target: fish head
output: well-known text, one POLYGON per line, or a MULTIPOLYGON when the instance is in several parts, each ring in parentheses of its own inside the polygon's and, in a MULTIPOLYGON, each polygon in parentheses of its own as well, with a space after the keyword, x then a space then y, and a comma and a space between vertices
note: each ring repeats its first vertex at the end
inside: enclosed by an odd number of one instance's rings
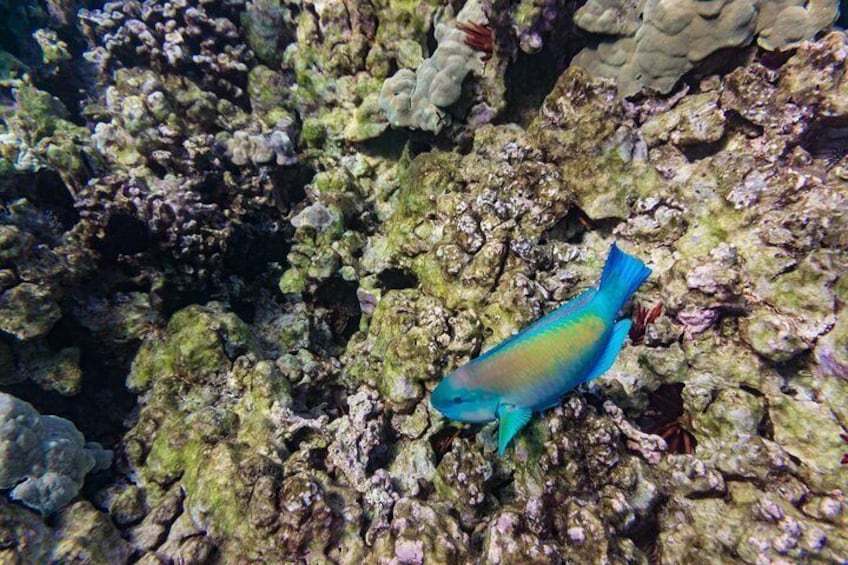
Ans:
POLYGON ((465 374, 466 368, 461 367, 443 379, 431 393, 430 402, 433 407, 449 419, 459 421, 473 423, 482 423, 491 421, 497 418, 497 410, 500 403, 500 395, 482 387, 469 385, 465 374))

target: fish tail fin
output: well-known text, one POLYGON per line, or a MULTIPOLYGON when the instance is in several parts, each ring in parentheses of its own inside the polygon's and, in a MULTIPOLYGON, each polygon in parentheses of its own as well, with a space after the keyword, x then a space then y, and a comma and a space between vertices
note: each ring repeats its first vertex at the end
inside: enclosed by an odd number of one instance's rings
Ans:
POLYGON ((616 307, 617 312, 629 298, 648 277, 652 271, 641 260, 622 251, 613 242, 601 276, 599 291, 603 292, 616 307))

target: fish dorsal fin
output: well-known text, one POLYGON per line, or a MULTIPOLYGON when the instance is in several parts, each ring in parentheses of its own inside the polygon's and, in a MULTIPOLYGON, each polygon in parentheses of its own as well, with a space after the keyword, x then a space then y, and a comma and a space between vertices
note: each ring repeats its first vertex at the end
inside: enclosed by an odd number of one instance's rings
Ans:
POLYGON ((532 415, 532 410, 528 408, 523 408, 510 405, 502 405, 499 409, 498 451, 499 455, 503 455, 508 444, 513 438, 529 421, 532 415))
POLYGON ((591 370, 583 382, 588 382, 600 376, 604 373, 612 366, 620 351, 633 323, 628 319, 618 321, 614 326, 609 339, 604 349, 591 370))

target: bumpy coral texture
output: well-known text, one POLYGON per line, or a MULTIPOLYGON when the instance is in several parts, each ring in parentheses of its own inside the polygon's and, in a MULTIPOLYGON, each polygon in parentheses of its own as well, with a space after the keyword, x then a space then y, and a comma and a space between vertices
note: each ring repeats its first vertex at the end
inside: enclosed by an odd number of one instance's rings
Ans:
POLYGON ((91 471, 107 468, 111 462, 111 452, 103 450, 98 444, 86 444, 82 435, 70 421, 53 416, 41 416, 31 405, 5 393, 0 393, 0 452, 2 456, 0 463, 0 489, 11 489, 9 496, 46 515, 57 511, 70 502, 81 488, 85 475, 91 471))
POLYGON ((778 2, 755 0, 689 0, 678 2, 659 0, 620 1, 614 0, 591 0, 575 13, 575 22, 587 31, 608 36, 580 52, 573 62, 587 69, 594 76, 614 78, 618 82, 620 96, 632 96, 645 87, 667 94, 682 76, 719 49, 746 46, 756 35, 761 46, 770 50, 784 50, 793 48, 834 23, 839 12, 836 0, 822 0, 807 3, 793 0, 778 2))
MULTIPOLYGON (((101 107, 97 109, 92 142, 110 169, 82 190, 76 201, 85 222, 77 229, 82 240, 105 251, 107 259, 119 257, 143 276, 156 275, 156 262, 171 264, 169 283, 188 290, 220 289, 225 283, 224 266, 244 262, 233 255, 235 240, 243 244, 267 234, 279 240, 281 226, 275 223, 272 198, 279 190, 262 171, 270 165, 294 165, 294 118, 283 109, 272 112, 264 82, 276 80, 273 71, 252 71, 256 62, 252 51, 244 41, 240 21, 244 3, 172 2, 171 3, 129 1, 108 3, 100 10, 82 11, 80 17, 92 46, 85 56, 99 65, 105 89, 101 107)), ((273 254, 274 244, 265 239, 263 247, 273 254)))
POLYGON ((458 101, 462 93, 462 84, 468 73, 482 75, 483 53, 466 44, 466 34, 459 26, 463 24, 486 24, 480 4, 473 0, 466 3, 454 19, 439 22, 435 29, 435 36, 438 46, 429 59, 424 60, 416 70, 402 69, 385 81, 380 93, 380 104, 392 125, 396 127, 408 127, 438 133, 450 118, 445 109, 458 101))

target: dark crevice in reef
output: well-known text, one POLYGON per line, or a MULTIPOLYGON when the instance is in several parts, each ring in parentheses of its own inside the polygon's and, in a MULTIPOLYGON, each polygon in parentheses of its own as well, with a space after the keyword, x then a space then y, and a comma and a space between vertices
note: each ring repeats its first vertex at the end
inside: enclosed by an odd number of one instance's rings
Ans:
POLYGON ((430 437, 429 440, 436 457, 436 466, 440 463, 444 456, 451 448, 454 441, 459 438, 469 438, 474 437, 481 427, 481 426, 470 425, 459 427, 451 426, 444 427, 430 437))
POLYGON ((557 241, 569 243, 577 243, 581 242, 584 234, 588 228, 588 219, 583 211, 576 207, 572 207, 565 216, 554 225, 543 233, 540 239, 540 243, 546 243, 550 241, 557 241))
MULTIPOLYGON (((79 215, 74 206, 74 199, 66 184, 55 171, 44 169, 34 174, 25 174, 17 175, 6 181, 3 187, 3 204, 12 204, 16 199, 24 198, 41 214, 40 218, 29 216, 19 218, 26 221, 25 230, 34 232, 39 238, 58 244, 59 235, 73 227, 79 220, 79 215)), ((0 204, 0 214, 4 213, 0 204)), ((17 223, 13 218, 10 223, 17 223)))
POLYGON ((379 469, 386 468, 391 461, 391 445, 397 441, 394 430, 391 426, 391 418, 388 417, 383 420, 382 435, 387 440, 371 449, 366 467, 366 474, 370 476, 379 469), (390 437, 392 441, 388 441, 390 437))
POLYGON ((810 362, 811 352, 804 352, 785 362, 772 364, 772 366, 781 376, 785 384, 782 388, 782 392, 794 396, 798 392, 787 385, 798 377, 796 376, 810 366, 810 362), (791 392, 783 390, 784 387, 788 388, 791 392))
MULTIPOLYGON (((529 35, 522 38, 516 38, 514 22, 509 15, 520 9, 516 0, 496 0, 489 12, 490 23, 494 31, 495 50, 504 56, 515 52, 515 58, 510 61, 505 73, 506 91, 505 95, 506 109, 495 123, 508 123, 513 122, 525 127, 535 118, 543 101, 552 90, 561 73, 569 66, 572 58, 589 43, 588 34, 574 23, 573 14, 583 2, 569 0, 559 5, 555 10, 546 6, 539 26, 536 30, 544 40, 535 53, 527 53, 515 45, 515 41, 526 42, 525 48, 532 48, 533 41, 529 35)), ((528 34, 532 34, 531 30, 524 30, 528 34)))
POLYGON ((655 390, 649 393, 649 405, 636 422, 640 429, 644 432, 660 436, 666 441, 668 448, 668 453, 689 454, 694 453, 698 443, 691 431, 691 419, 685 408, 682 397, 682 392, 685 387, 684 383, 674 383, 672 384, 663 384, 655 390))
MULTIPOLYGON (((406 129, 401 129, 389 128, 377 137, 358 143, 357 147, 363 151, 363 153, 375 156, 393 159, 399 159, 405 148, 411 141, 415 133, 406 129)), ((392 73, 386 76, 392 76, 392 73)))
POLYGON ((743 67, 749 62, 752 55, 749 51, 732 48, 720 49, 712 53, 705 59, 693 70, 683 76, 675 91, 677 91, 684 85, 689 86, 689 92, 694 93, 699 91, 700 84, 703 79, 712 75, 719 74, 723 76, 728 74, 735 69, 739 67, 743 67))
POLYGON ((494 123, 500 124, 507 123, 517 123, 523 127, 527 127, 536 115, 546 96, 551 92, 561 72, 559 57, 549 49, 544 49, 538 54, 529 54, 519 51, 517 58, 508 67, 505 78, 506 87, 506 109, 494 123))
POLYGON ((667 500, 663 497, 645 517, 638 521, 629 533, 627 537, 631 539, 636 546, 647 556, 648 562, 652 565, 662 565, 662 548, 659 541, 660 528, 659 525, 659 515, 667 500))
POLYGON ((79 214, 74 206, 74 199, 66 184, 55 171, 44 169, 35 174, 35 180, 33 194, 33 204, 39 208, 51 214, 61 226, 64 232, 70 229, 80 220, 79 214))
POLYGON ((378 275, 378 279, 383 288, 387 290, 396 290, 417 288, 419 284, 419 280, 415 274, 407 270, 399 268, 391 268, 383 271, 378 275))
POLYGON ((141 220, 128 214, 117 213, 110 216, 105 229, 105 236, 101 239, 95 240, 95 249, 101 254, 101 260, 110 263, 116 262, 119 255, 134 255, 148 250, 151 242, 148 226, 141 220))
POLYGON ((690 163, 699 161, 712 156, 722 151, 726 148, 727 140, 727 135, 721 139, 713 143, 703 143, 685 146, 680 148, 681 151, 690 163))
POLYGON ((361 314, 357 293, 358 285, 356 281, 346 281, 337 276, 322 284, 317 290, 314 297, 316 305, 325 308, 329 311, 328 320, 334 343, 339 346, 344 347, 352 336, 358 330, 361 314))
MULTIPOLYGON (((52 9, 46 10, 36 2, 14 1, 0 3, 0 19, 3 23, 4 33, 0 34, 0 50, 7 52, 25 65, 34 86, 59 98, 69 111, 69 119, 79 125, 84 125, 84 120, 81 116, 81 106, 86 102, 81 93, 92 89, 94 83, 91 65, 83 59, 83 53, 88 47, 70 10, 67 19, 62 15, 64 4, 60 2, 43 2, 55 6, 55 15, 52 9), (45 65, 43 61, 43 51, 32 34, 39 28, 55 31, 58 39, 66 43, 71 59, 54 65, 45 65)), ((77 0, 75 8, 88 8, 101 3, 94 0, 77 0)))
POLYGON ((278 167, 271 170, 269 179, 273 188, 274 205, 283 214, 287 213, 306 198, 305 188, 312 180, 315 174, 315 169, 299 164, 293 167, 278 167))
POLYGON ((604 235, 610 235, 614 229, 621 221, 615 218, 596 220, 590 219, 586 213, 576 205, 569 209, 566 215, 553 226, 544 232, 540 238, 540 244, 556 241, 573 244, 582 243, 584 235, 590 231, 597 231, 604 235))
POLYGON ((770 408, 768 404, 768 399, 766 399, 766 404, 763 416, 758 425, 757 431, 759 435, 771 441, 774 441, 774 427, 770 415, 770 408))
POLYGON ((493 280, 493 282, 489 288, 489 293, 494 293, 498 286, 505 271, 508 258, 510 254, 510 242, 508 239, 504 244, 503 249, 499 258, 498 269, 493 280))
POLYGON ((285 261, 291 246, 291 241, 293 230, 290 224, 281 220, 276 221, 264 216, 253 219, 248 219, 243 223, 239 224, 228 244, 230 251, 224 260, 224 270, 238 275, 249 282, 257 278, 267 271, 269 263, 281 263, 285 261))
POLYGON ((764 397, 764 394, 759 390, 753 387, 746 385, 742 384, 738 387, 747 393, 759 398, 764 397))
POLYGON ((63 396, 56 392, 44 390, 31 380, 1 388, 2 390, 31 404, 42 414, 56 415, 71 420, 88 441, 96 441, 108 448, 113 448, 121 439, 126 430, 124 422, 136 403, 136 397, 125 388, 124 381, 134 352, 138 344, 128 344, 125 352, 110 351, 111 355, 103 357, 103 345, 84 328, 66 317, 59 321, 48 337, 48 345, 61 344, 62 348, 73 344, 81 348, 80 365, 82 373, 81 392, 74 396, 63 396))
POLYGON ((842 118, 824 118, 815 123, 801 141, 800 145, 805 150, 815 159, 822 159, 827 170, 833 167, 848 155, 848 119, 842 118))
MULTIPOLYGON (((378 230, 380 226, 380 221, 377 213, 373 206, 373 202, 366 202, 361 212, 351 217, 347 222, 347 228, 353 231, 360 232, 366 235, 374 235, 378 230)), ((352 255, 358 259, 362 257, 363 252, 363 248, 358 248, 352 255)))
POLYGON ((754 138, 762 136, 765 131, 763 127, 749 120, 740 114, 736 110, 726 109, 724 112, 727 122, 727 131, 738 132, 749 138, 754 138))

